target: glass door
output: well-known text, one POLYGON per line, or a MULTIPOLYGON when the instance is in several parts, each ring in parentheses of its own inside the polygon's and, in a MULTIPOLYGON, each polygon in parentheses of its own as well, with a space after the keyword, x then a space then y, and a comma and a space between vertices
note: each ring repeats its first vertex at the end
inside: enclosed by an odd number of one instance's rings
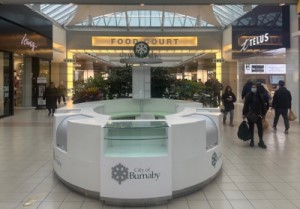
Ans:
POLYGON ((11 57, 9 53, 1 52, 0 53, 0 117, 8 116, 13 114, 13 109, 12 102, 13 98, 12 94, 13 90, 12 79, 12 71, 10 65, 12 57, 11 57))

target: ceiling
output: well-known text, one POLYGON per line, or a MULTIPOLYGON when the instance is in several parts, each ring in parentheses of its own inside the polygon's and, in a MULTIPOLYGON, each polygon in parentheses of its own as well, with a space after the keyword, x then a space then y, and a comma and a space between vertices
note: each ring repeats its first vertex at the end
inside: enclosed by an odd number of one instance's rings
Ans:
MULTIPOLYGON (((142 2, 146 5, 140 5, 140 1, 127 0, 126 2, 114 0, 105 1, 87 0, 73 0, 72 4, 67 1, 62 0, 58 1, 52 0, 32 0, 29 2, 21 0, 14 0, 4 1, 0 0, 0 3, 31 3, 27 6, 44 15, 53 21, 59 24, 67 30, 83 31, 98 30, 126 31, 129 34, 140 28, 145 31, 150 30, 158 30, 159 32, 173 30, 176 34, 190 30, 197 30, 201 31, 205 30, 223 30, 228 25, 249 11, 256 6, 251 4, 260 4, 262 1, 238 0, 239 5, 236 5, 235 1, 226 0, 218 1, 204 1, 198 0, 172 1, 168 0, 163 2, 154 0, 142 2), (135 22, 134 18, 141 20, 144 19, 143 24, 130 25, 130 22, 135 22), (161 20, 168 20, 173 24, 167 24, 161 20), (149 25, 145 25, 145 22, 151 22, 155 27, 149 25), (122 19, 126 19, 125 25, 121 25, 122 19), (159 20, 160 23, 154 24, 155 18, 159 20)), ((184 65, 188 65, 192 68, 197 68, 198 61, 206 62, 215 58, 215 53, 194 54, 162 54, 163 64, 157 64, 160 66, 179 67, 184 65), (198 56, 196 60, 195 56, 198 56)), ((91 51, 92 57, 86 53, 75 53, 75 58, 83 66, 90 61, 94 62, 95 68, 104 69, 108 66, 118 65, 120 57, 119 52, 114 54, 96 54, 91 51)), ((296 0, 285 0, 281 1, 271 0, 265 0, 263 4, 277 4, 281 3, 292 4, 297 4, 296 0)))
POLYGON ((146 5, 201 5, 218 4, 222 5, 229 4, 233 5, 236 4, 262 4, 279 4, 283 3, 290 4, 297 4, 298 0, 242 0, 183 0, 185 1, 179 0, 163 0, 165 1, 157 0, 125 0, 127 1, 121 0, 71 0, 73 1, 67 0, 0 0, 0 4, 70 4, 68 3, 78 4, 111 5, 139 5, 142 3, 146 5))
MULTIPOLYGON (((180 6, 176 5, 164 6, 151 6, 146 5, 142 6, 122 5, 112 5, 60 4, 30 4, 29 7, 51 19, 69 31, 104 31, 121 32, 131 36, 137 32, 158 32, 161 34, 165 32, 172 32, 178 35, 183 33, 190 32, 222 31, 228 25, 255 7, 255 5, 211 5, 193 5, 180 6)), ((156 65, 170 67, 179 66, 185 64, 191 64, 195 69, 195 56, 201 55, 201 59, 215 59, 215 53, 205 53, 205 57, 202 51, 195 54, 194 52, 176 53, 171 52, 163 54, 160 52, 153 52, 160 54, 164 62, 156 65)), ((90 50, 86 53, 75 53, 75 59, 83 64, 94 59, 96 65, 100 68, 106 65, 120 65, 120 59, 119 52, 108 54, 96 52, 90 50)))

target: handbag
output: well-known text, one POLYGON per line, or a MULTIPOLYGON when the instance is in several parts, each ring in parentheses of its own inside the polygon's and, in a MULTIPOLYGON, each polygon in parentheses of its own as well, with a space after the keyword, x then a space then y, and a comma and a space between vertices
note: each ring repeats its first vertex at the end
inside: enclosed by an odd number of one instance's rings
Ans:
POLYGON ((250 110, 247 114, 246 117, 249 122, 251 122, 256 123, 258 119, 258 114, 255 112, 250 110))
POLYGON ((263 129, 266 130, 267 129, 269 125, 268 121, 267 121, 264 117, 262 121, 263 127, 263 129))
POLYGON ((252 134, 249 129, 249 127, 247 121, 243 120, 239 126, 237 134, 238 138, 244 141, 250 140, 252 138, 252 134))
POLYGON ((291 109, 289 110, 288 119, 289 121, 293 121, 297 119, 297 117, 291 109))

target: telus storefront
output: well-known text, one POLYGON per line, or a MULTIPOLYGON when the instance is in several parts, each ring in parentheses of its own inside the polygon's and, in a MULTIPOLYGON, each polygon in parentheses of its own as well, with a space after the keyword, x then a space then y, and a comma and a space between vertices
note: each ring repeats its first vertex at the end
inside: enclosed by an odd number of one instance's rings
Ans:
POLYGON ((0 90, 0 118, 14 114, 14 107, 33 107, 37 106, 37 99, 40 93, 37 89, 37 81, 38 77, 45 77, 49 82, 50 68, 50 62, 52 58, 52 22, 41 16, 24 5, 0 5, 0 90))
POLYGON ((290 48, 290 10, 289 6, 258 6, 248 13, 234 22, 232 25, 232 58, 238 60, 238 72, 240 79, 238 84, 241 89, 248 79, 266 84, 265 86, 269 89, 271 93, 276 89, 279 80, 286 80, 286 60, 285 53, 287 48, 290 48))

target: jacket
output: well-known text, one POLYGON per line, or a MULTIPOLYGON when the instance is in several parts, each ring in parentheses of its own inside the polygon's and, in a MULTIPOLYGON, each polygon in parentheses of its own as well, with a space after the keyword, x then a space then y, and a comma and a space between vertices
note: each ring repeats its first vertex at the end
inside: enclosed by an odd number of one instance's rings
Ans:
POLYGON ((229 111, 233 109, 234 109, 234 102, 236 102, 236 97, 234 93, 230 92, 225 92, 222 96, 222 100, 225 110, 225 111, 229 111), (231 100, 228 99, 231 98, 231 100))
POLYGON ((275 91, 273 98, 272 104, 272 108, 276 109, 279 108, 286 108, 291 109, 291 104, 292 98, 289 90, 288 90, 284 87, 280 87, 279 89, 275 91))
POLYGON ((243 115, 247 115, 247 114, 250 110, 254 111, 254 112, 258 114, 256 115, 265 116, 266 113, 265 102, 262 94, 258 93, 254 93, 250 92, 250 94, 249 92, 245 98, 245 100, 243 110, 243 115))

